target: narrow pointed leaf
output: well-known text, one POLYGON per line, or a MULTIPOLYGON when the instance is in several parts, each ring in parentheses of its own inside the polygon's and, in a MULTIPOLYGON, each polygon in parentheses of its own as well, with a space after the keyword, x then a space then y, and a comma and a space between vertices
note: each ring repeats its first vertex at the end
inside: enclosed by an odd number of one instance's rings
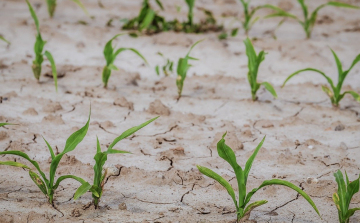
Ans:
POLYGON ((84 11, 87 16, 89 16, 89 14, 87 10, 81 2, 80 0, 71 0, 74 2, 84 11))
POLYGON ((72 175, 65 175, 60 177, 59 177, 54 186, 53 185, 53 190, 56 190, 61 182, 66 179, 73 179, 81 183, 82 184, 88 183, 86 181, 79 177, 72 175))
POLYGON ((158 116, 138 126, 133 127, 129 129, 124 132, 112 142, 108 148, 108 151, 112 149, 118 142, 127 137, 133 134, 142 128, 146 126, 160 117, 158 116))
POLYGON ((266 89, 267 90, 272 94, 274 98, 277 98, 277 94, 275 90, 271 84, 267 82, 262 82, 261 85, 263 85, 266 89))
POLYGON ((355 208, 348 210, 348 211, 345 217, 347 219, 354 215, 356 211, 360 211, 360 206, 359 208, 355 208))
POLYGON ((18 124, 6 123, 0 123, 0 127, 8 125, 16 125, 18 124))
POLYGON ((273 185, 282 185, 290 188, 294 190, 304 197, 313 208, 320 217, 320 214, 315 204, 309 196, 302 190, 298 187, 291 183, 287 181, 276 179, 272 179, 274 180, 268 180, 263 182, 259 187, 254 189, 247 195, 245 204, 246 202, 247 204, 250 200, 253 194, 257 192, 260 189, 266 186, 273 185))
POLYGON ((76 191, 74 195, 74 200, 76 200, 88 191, 89 191, 92 186, 93 185, 91 185, 87 182, 86 182, 80 186, 76 191))
POLYGON ((50 52, 46 51, 45 51, 44 55, 47 57, 51 65, 53 78, 54 80, 56 91, 56 93, 58 89, 57 80, 57 74, 56 65, 54 60, 50 52))
POLYGON ((360 102, 360 95, 357 93, 353 91, 347 91, 342 94, 344 95, 349 94, 353 96, 356 101, 360 102))
POLYGON ((46 196, 47 194, 47 189, 45 183, 43 181, 35 172, 29 171, 29 174, 31 178, 33 181, 46 196))
POLYGON ((24 164, 12 161, 7 161, 1 162, 0 160, 0 165, 4 165, 18 167, 28 169, 30 170, 30 168, 24 164))
POLYGON ((213 171, 205 167, 204 167, 197 165, 197 167, 201 173, 215 180, 219 183, 226 189, 228 193, 231 197, 236 207, 237 209, 238 207, 235 194, 233 189, 229 183, 223 178, 219 175, 213 171))
POLYGON ((338 189, 337 194, 339 198, 339 202, 340 210, 347 210, 346 199, 346 187, 342 172, 339 170, 335 173, 334 174, 335 178, 338 185, 338 189))
POLYGON ((47 145, 48 148, 51 155, 52 161, 55 157, 55 155, 52 148, 49 143, 48 143, 44 137, 43 138, 44 140, 47 145))
POLYGON ((37 31, 38 35, 40 33, 39 26, 39 22, 36 14, 33 8, 29 2, 30 1, 26 0, 27 4, 29 8, 29 10, 34 21, 36 26, 37 31))
POLYGON ((247 180, 247 179, 252 166, 253 162, 255 159, 265 140, 266 137, 266 135, 258 145, 249 159, 247 160, 244 171, 245 181, 246 184, 247 180))
POLYGON ((2 36, 0 34, 0 40, 2 40, 8 44, 12 44, 2 36))
POLYGON ((249 215, 251 211, 257 207, 258 207, 267 203, 269 202, 266 200, 260 200, 262 201, 257 201, 248 205, 244 211, 244 215, 249 215))

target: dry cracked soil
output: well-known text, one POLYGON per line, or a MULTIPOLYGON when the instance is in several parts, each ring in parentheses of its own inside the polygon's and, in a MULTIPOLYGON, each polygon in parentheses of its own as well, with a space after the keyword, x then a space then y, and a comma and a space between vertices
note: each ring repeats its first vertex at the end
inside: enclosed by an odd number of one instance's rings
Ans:
MULTIPOLYGON (((327 7, 321 11, 311 39, 306 41, 302 27, 294 21, 288 20, 276 31, 277 39, 272 38, 271 32, 280 20, 276 19, 259 20, 248 35, 256 38, 254 45, 257 51, 264 50, 268 53, 259 71, 259 80, 273 83, 279 96, 276 100, 263 89, 259 90, 258 101, 252 102, 247 78, 247 58, 245 52, 243 29, 237 37, 221 41, 217 39, 218 32, 199 35, 169 32, 135 38, 124 35, 114 42, 120 47, 135 47, 150 61, 148 66, 130 52, 121 53, 115 64, 121 69, 113 71, 107 90, 102 87, 101 72, 105 62, 102 53, 104 44, 114 35, 121 32, 121 19, 137 16, 142 0, 102 0, 103 9, 97 0, 83 1, 94 20, 90 19, 71 1, 59 1, 54 19, 48 17, 45 1, 31 0, 39 17, 43 38, 48 41, 45 48, 53 53, 59 73, 59 91, 55 93, 49 62, 45 61, 39 84, 34 78, 31 69, 36 29, 24 0, 1 0, 0 5, 0 33, 12 42, 10 46, 0 42, 0 122, 18 123, 18 126, 6 126, 0 129, 0 150, 19 150, 27 153, 43 167, 46 173, 49 169, 49 154, 42 136, 60 153, 68 136, 85 124, 91 103, 91 122, 87 136, 75 150, 64 157, 58 169, 57 175, 74 174, 92 182, 97 135, 103 149, 125 130, 156 116, 161 115, 156 121, 118 144, 115 149, 130 150, 131 154, 110 155, 106 165, 117 168, 119 172, 108 178, 99 210, 87 205, 91 200, 90 192, 75 201, 71 198, 79 184, 71 180, 63 181, 56 193, 55 210, 22 168, 0 166, 0 222, 225 222, 234 222, 236 216, 234 207, 229 195, 219 184, 198 172, 196 165, 209 167, 229 180, 236 190, 236 179, 230 166, 217 155, 216 144, 227 130, 226 142, 234 149, 238 161, 242 166, 265 135, 266 139, 255 161, 248 180, 248 190, 260 185, 262 181, 275 178, 288 180, 306 191, 313 199, 322 215, 321 220, 308 203, 294 191, 280 186, 265 187, 254 196, 253 200, 265 199, 270 202, 252 211, 250 222, 315 222, 338 222, 336 208, 332 201, 332 195, 337 189, 333 174, 337 169, 346 170, 351 180, 359 177, 360 143, 360 105, 349 96, 344 97, 339 108, 334 108, 320 87, 327 81, 315 73, 306 73, 292 80, 282 89, 281 84, 289 74, 299 69, 313 67, 322 70, 337 80, 337 69, 329 48, 335 49, 346 69, 360 51, 360 13, 356 10, 327 7), (177 102, 176 75, 157 76, 154 67, 165 62, 155 53, 160 52, 175 61, 185 55, 190 45, 203 37, 207 39, 195 48, 192 55, 201 59, 193 62, 183 92, 184 96, 177 102), (105 25, 112 18, 112 27, 105 25)), ((201 8, 210 9, 227 30, 240 24, 230 16, 242 17, 241 6, 237 0, 197 0, 196 21, 202 18, 201 8)), ((182 0, 164 1, 165 11, 160 13, 168 19, 186 19, 186 7, 182 0), (183 7, 178 14, 175 8, 176 4, 183 7)), ((360 66, 356 66, 348 76, 344 88, 360 92, 360 66)), ((266 0, 265 2, 285 7, 292 13, 301 16, 301 8, 295 0, 266 0)), ((12 156, 1 156, 1 160, 26 161, 12 156)), ((350 205, 359 207, 360 197, 358 193, 350 205)), ((326 1, 308 1, 311 9, 326 1)), ((351 217, 351 222, 360 222, 360 212, 351 217)), ((360 7, 360 0, 346 1, 360 7)), ((258 5, 265 1, 253 0, 252 5, 258 5)), ((263 16, 270 11, 264 10, 258 13, 263 16)))

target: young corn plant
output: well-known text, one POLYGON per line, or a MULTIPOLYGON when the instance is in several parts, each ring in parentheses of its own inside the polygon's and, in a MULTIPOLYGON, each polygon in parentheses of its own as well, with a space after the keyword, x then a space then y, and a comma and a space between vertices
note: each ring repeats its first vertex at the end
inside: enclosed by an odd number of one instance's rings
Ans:
POLYGON ((358 208, 349 209, 350 203, 353 196, 354 195, 359 192, 359 183, 360 177, 359 177, 354 181, 350 182, 347 173, 345 172, 346 179, 346 183, 345 181, 342 173, 339 169, 336 173, 334 173, 335 178, 338 185, 338 190, 337 192, 333 194, 333 200, 338 210, 339 223, 349 223, 350 221, 349 222, 350 217, 354 215, 355 212, 360 210, 360 207, 358 208))
POLYGON ((114 70, 118 70, 118 69, 114 64, 114 62, 116 58, 120 53, 124 51, 129 50, 135 53, 136 54, 147 64, 147 62, 143 55, 139 53, 136 49, 132 48, 120 48, 116 50, 115 51, 115 47, 112 46, 112 41, 118 37, 118 36, 125 35, 123 34, 117 34, 111 39, 105 45, 103 53, 106 61, 106 66, 104 66, 102 74, 102 80, 104 84, 104 87, 107 88, 108 82, 111 75, 111 71, 114 70))
POLYGON ((190 56, 190 54, 193 48, 198 44, 204 40, 205 39, 202 39, 193 44, 190 49, 188 53, 184 58, 180 58, 178 61, 177 70, 177 76, 176 83, 178 90, 178 101, 181 97, 183 88, 185 79, 186 79, 187 73, 187 72, 191 66, 189 63, 189 60, 197 60, 199 59, 190 56))
POLYGON ((74 150, 77 146, 84 138, 88 130, 90 119, 90 113, 87 123, 79 130, 75 132, 67 139, 64 151, 57 155, 56 156, 53 150, 49 143, 44 139, 45 142, 49 150, 51 157, 51 161, 49 175, 49 179, 45 174, 40 168, 39 164, 34 160, 31 159, 26 153, 19 151, 6 151, 0 152, 0 155, 13 155, 21 157, 25 159, 31 163, 35 168, 39 174, 34 171, 28 166, 24 164, 18 162, 10 161, 0 161, 0 165, 5 165, 23 168, 29 171, 29 174, 34 183, 35 183, 48 199, 49 203, 54 206, 54 194, 56 190, 60 184, 63 180, 71 178, 85 185, 86 181, 79 177, 72 175, 66 175, 60 176, 55 182, 56 171, 61 160, 64 155, 74 150))
POLYGON ((193 10, 195 6, 195 0, 185 0, 186 4, 187 4, 189 9, 188 14, 188 25, 193 26, 193 19, 194 15, 193 10))
MULTIPOLYGON (((53 18, 57 4, 57 0, 46 0, 47 4, 48 12, 51 18, 53 18)), ((85 14, 89 16, 89 14, 85 7, 84 6, 81 2, 82 1, 76 0, 71 0, 75 3, 85 12, 85 14)))
POLYGON ((217 149, 219 156, 229 163, 233 169, 235 173, 238 185, 239 194, 238 195, 238 201, 232 186, 225 179, 213 171, 205 167, 197 166, 197 167, 201 173, 215 180, 221 184, 225 188, 235 204, 237 216, 237 221, 244 220, 248 220, 250 216, 250 212, 255 208, 265 204, 269 201, 265 200, 262 200, 254 202, 250 204, 249 203, 252 197, 257 191, 266 186, 273 185, 280 185, 288 187, 294 190, 306 199, 320 217, 320 214, 316 206, 310 197, 301 189, 290 182, 278 179, 267 180, 263 182, 260 186, 247 193, 247 184, 248 176, 254 160, 259 151, 260 150, 265 139, 265 136, 253 153, 247 161, 244 169, 237 163, 235 154, 233 150, 225 143, 225 139, 226 133, 225 133, 222 138, 217 144, 217 149))
POLYGON ((28 4, 29 10, 33 19, 34 20, 37 31, 36 41, 34 47, 35 59, 32 66, 33 73, 36 79, 39 81, 41 73, 42 68, 42 64, 44 60, 45 55, 48 59, 51 65, 53 78, 54 80, 56 92, 58 87, 57 84, 57 74, 56 67, 52 54, 46 50, 43 54, 43 50, 46 43, 42 38, 39 27, 39 21, 35 12, 28 0, 26 0, 27 4, 28 4))
MULTIPOLYGON (((157 54, 161 56, 166 62, 164 63, 166 64, 162 66, 161 69, 165 75, 166 76, 170 76, 168 75, 172 74, 173 70, 174 62, 169 59, 165 58, 163 54, 159 52, 157 54)), ((155 70, 158 76, 160 75, 160 67, 158 64, 155 68, 155 70)))
POLYGON ((259 67, 261 63, 265 58, 265 54, 267 54, 263 51, 261 51, 257 56, 257 54, 249 38, 248 38, 244 41, 246 48, 246 52, 248 59, 248 69, 249 69, 247 77, 251 88, 252 100, 254 101, 258 100, 256 94, 262 84, 268 92, 269 91, 275 98, 277 98, 277 94, 273 87, 270 83, 266 82, 257 83, 257 79, 259 67))
POLYGON ((89 190, 92 192, 93 202, 95 208, 98 208, 99 203, 104 190, 105 182, 106 184, 108 174, 107 171, 109 170, 103 168, 109 154, 130 153, 130 152, 112 149, 117 143, 126 138, 157 119, 159 117, 156 117, 138 126, 133 127, 129 129, 124 132, 112 142, 106 151, 102 152, 98 138, 97 141, 97 151, 94 157, 95 162, 94 171, 94 176, 93 185, 86 183, 79 187, 74 196, 75 200, 85 193, 89 190))
POLYGON ((338 82, 336 86, 334 84, 332 79, 323 72, 319 70, 312 68, 308 68, 297 71, 289 76, 284 82, 282 87, 284 87, 287 82, 293 77, 300 73, 307 71, 311 71, 316 72, 323 76, 328 82, 331 88, 331 89, 323 84, 322 89, 329 97, 333 106, 337 107, 339 106, 339 102, 343 99, 346 94, 349 94, 353 96, 356 101, 360 102, 360 95, 357 93, 353 91, 346 91, 342 93, 341 92, 344 81, 348 74, 357 63, 360 62, 360 54, 355 58, 349 69, 344 71, 341 63, 336 53, 331 49, 333 55, 335 59, 338 71, 338 82))
POLYGON ((305 0, 297 0, 301 6, 303 12, 304 18, 303 20, 292 14, 287 12, 280 8, 276 7, 274 7, 275 13, 266 16, 266 18, 275 17, 285 17, 289 18, 294 19, 302 26, 305 32, 308 39, 310 38, 314 27, 316 22, 317 17, 319 10, 327 6, 341 7, 344 8, 360 9, 360 7, 355 6, 348 4, 336 1, 330 1, 317 7, 312 13, 309 13, 309 11, 308 7, 305 2, 305 0))
MULTIPOLYGON (((164 17, 158 15, 156 11, 152 8, 149 2, 149 0, 144 0, 143 5, 138 16, 126 22, 122 28, 125 30, 137 30, 140 32, 144 30, 145 30, 150 34, 157 33, 161 31, 166 31, 167 27, 164 17)), ((159 6, 161 10, 164 10, 162 3, 160 0, 156 0, 157 5, 159 6)))
POLYGON ((240 0, 241 3, 243 7, 244 13, 244 20, 242 23, 244 29, 246 34, 247 35, 251 28, 260 18, 261 17, 256 17, 254 18, 256 12, 261 9, 266 8, 272 9, 275 10, 282 10, 277 7, 276 6, 267 4, 258 6, 252 9, 250 8, 250 4, 251 0, 240 0))

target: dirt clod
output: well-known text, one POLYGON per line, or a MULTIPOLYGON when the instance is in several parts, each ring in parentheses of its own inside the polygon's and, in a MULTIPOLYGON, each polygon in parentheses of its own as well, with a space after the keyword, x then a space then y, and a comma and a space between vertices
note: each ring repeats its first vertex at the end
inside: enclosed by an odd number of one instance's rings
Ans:
POLYGON ((147 111, 151 114, 159 115, 164 116, 169 116, 170 114, 170 109, 163 104, 159 99, 154 100, 156 101, 151 102, 147 111))

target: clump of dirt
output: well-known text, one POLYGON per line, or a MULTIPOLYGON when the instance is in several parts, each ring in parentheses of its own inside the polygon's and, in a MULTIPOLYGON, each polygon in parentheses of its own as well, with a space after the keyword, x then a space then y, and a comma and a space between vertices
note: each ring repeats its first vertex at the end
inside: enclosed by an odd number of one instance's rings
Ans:
POLYGON ((159 115, 164 116, 169 116, 170 114, 170 109, 166 106, 158 99, 154 100, 156 101, 151 102, 147 111, 151 114, 159 115))

